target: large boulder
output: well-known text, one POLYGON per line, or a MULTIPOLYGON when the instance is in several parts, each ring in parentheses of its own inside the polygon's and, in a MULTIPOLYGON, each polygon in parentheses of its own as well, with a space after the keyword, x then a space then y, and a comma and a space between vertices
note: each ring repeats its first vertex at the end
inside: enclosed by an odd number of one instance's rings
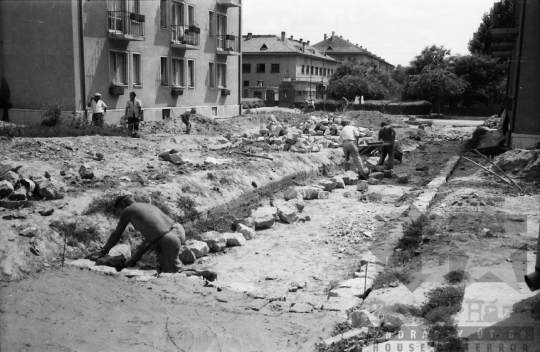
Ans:
POLYGON ((224 235, 218 232, 214 231, 210 231, 202 234, 199 237, 199 239, 207 244, 211 252, 219 252, 223 250, 226 246, 227 244, 227 240, 224 235))
POLYGON ((367 191, 368 189, 368 182, 363 180, 362 181, 358 181, 357 186, 357 191, 367 191))
POLYGON ((300 199, 292 199, 287 202, 287 203, 293 206, 297 209, 299 213, 301 213, 305 207, 306 204, 305 201, 304 201, 300 199))
MULTIPOLYGON (((336 188, 339 189, 344 189, 346 184, 343 178, 338 176, 333 177, 333 178, 336 182, 336 188)), ((348 179, 347 180, 348 182, 348 179)))
POLYGON ((318 198, 318 194, 320 191, 320 189, 315 187, 303 187, 305 188, 301 188, 299 191, 301 195, 304 200, 311 200, 316 199, 318 198))
POLYGON ((359 311, 353 311, 350 316, 353 328, 359 328, 363 327, 372 328, 370 327, 378 328, 380 324, 380 320, 375 316, 366 310, 359 311))
POLYGON ((81 166, 78 171, 81 178, 82 179, 93 179, 95 176, 93 171, 89 166, 85 165, 81 165, 81 166))
POLYGON ((63 199, 65 195, 66 191, 66 185, 53 179, 49 179, 51 180, 46 180, 39 183, 38 188, 38 193, 42 198, 54 200, 52 199, 63 199))
POLYGON ((297 208, 293 205, 291 204, 286 203, 282 204, 277 204, 277 209, 279 218, 282 222, 290 224, 295 222, 298 218, 298 212, 297 208))
POLYGON ((252 217, 246 217, 248 218, 236 219, 235 219, 232 227, 233 231, 237 231, 239 227, 239 225, 244 225, 250 228, 255 228, 254 222, 252 217))
POLYGON ((22 201, 27 199, 27 192, 25 187, 20 187, 20 188, 16 190, 9 194, 8 198, 9 200, 18 201, 22 201))
POLYGON ((252 213, 252 217, 255 225, 255 229, 262 229, 271 227, 274 223, 276 219, 277 215, 277 208, 273 207, 263 207, 258 209, 252 213))
POLYGON ((301 194, 296 190, 293 189, 285 191, 284 195, 284 199, 287 201, 294 199, 297 199, 302 198, 301 194))
POLYGON ((12 171, 8 171, 4 176, 0 178, 1 179, 9 182, 13 185, 15 186, 19 179, 19 175, 16 173, 12 171))
POLYGON ((3 198, 9 196, 12 192, 13 194, 14 189, 13 185, 8 181, 4 180, 5 181, 0 181, 0 198, 3 198))
POLYGON ((180 261, 184 264, 193 264, 196 260, 197 258, 193 251, 188 247, 186 246, 182 246, 180 250, 179 257, 180 261))
POLYGON ((330 192, 334 190, 337 186, 337 181, 334 179, 327 179, 329 180, 324 180, 319 183, 320 186, 324 187, 324 191, 330 192))
POLYGON ((207 255, 210 251, 208 245, 204 242, 196 240, 187 240, 185 244, 187 248, 188 248, 192 251, 196 258, 199 258, 207 255))
POLYGON ((246 239, 243 235, 242 233, 226 233, 222 235, 225 237, 228 246, 244 246, 246 243, 246 239))
POLYGON ((254 229, 250 227, 244 226, 246 225, 239 224, 238 229, 237 227, 237 232, 242 234, 246 240, 251 240, 255 238, 256 237, 256 233, 254 229))

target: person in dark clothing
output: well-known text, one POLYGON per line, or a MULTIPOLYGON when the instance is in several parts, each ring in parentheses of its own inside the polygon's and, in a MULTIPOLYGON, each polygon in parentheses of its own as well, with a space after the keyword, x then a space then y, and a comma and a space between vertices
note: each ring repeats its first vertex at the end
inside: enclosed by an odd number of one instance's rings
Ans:
POLYGON ((190 116, 194 114, 196 114, 196 110, 193 108, 181 115, 182 122, 186 125, 186 134, 190 134, 191 129, 190 116))
POLYGON ((378 165, 382 165, 388 155, 388 164, 386 169, 390 170, 393 169, 394 159, 394 142, 396 138, 396 134, 394 129, 386 122, 382 122, 380 131, 379 129, 379 134, 378 139, 383 141, 383 144, 381 152, 381 156, 378 165))

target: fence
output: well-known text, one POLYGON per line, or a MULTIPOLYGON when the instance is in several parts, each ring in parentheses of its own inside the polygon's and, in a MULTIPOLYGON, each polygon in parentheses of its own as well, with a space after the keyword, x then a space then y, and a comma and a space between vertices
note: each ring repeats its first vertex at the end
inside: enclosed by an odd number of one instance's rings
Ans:
POLYGON ((116 34, 121 34, 137 36, 145 36, 145 22, 134 19, 140 14, 138 14, 126 11, 108 11, 108 29, 109 33, 116 34))

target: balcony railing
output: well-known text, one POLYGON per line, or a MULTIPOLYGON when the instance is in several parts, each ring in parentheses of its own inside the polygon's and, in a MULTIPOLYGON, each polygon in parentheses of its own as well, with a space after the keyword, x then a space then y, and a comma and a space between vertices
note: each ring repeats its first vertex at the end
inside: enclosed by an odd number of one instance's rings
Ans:
POLYGON ((139 14, 126 11, 108 11, 108 33, 110 37, 127 40, 144 40, 145 32, 145 16, 139 14))
POLYGON ((240 55, 239 44, 238 38, 233 35, 217 35, 217 54, 228 55, 240 55))
POLYGON ((178 25, 171 25, 171 46, 190 50, 188 49, 194 50, 199 49, 200 43, 200 29, 194 26, 178 25))

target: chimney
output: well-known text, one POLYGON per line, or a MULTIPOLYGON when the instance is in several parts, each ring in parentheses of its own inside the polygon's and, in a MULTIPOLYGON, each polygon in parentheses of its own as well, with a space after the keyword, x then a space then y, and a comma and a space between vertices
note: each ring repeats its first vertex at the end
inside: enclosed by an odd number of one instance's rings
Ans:
POLYGON ((247 40, 251 40, 252 38, 253 33, 252 35, 252 33, 248 33, 247 38, 247 40))
POLYGON ((303 43, 303 39, 301 37, 299 41, 301 42, 299 43, 303 43))
POLYGON ((324 40, 325 40, 329 39, 327 38, 327 34, 324 34, 324 40))
POLYGON ((333 39, 335 35, 335 31, 332 31, 332 37, 333 39))
POLYGON ((301 41, 303 45, 302 46, 302 52, 305 53, 305 49, 306 43, 302 42, 302 39, 301 41))
POLYGON ((342 35, 339 37, 342 38, 342 35))
POLYGON ((308 47, 310 45, 310 41, 308 39, 307 43, 308 47))
POLYGON ((290 38, 291 42, 293 40, 293 36, 291 34, 290 38))
POLYGON ((282 31, 284 32, 281 32, 281 39, 284 43, 286 40, 286 32, 282 31))

